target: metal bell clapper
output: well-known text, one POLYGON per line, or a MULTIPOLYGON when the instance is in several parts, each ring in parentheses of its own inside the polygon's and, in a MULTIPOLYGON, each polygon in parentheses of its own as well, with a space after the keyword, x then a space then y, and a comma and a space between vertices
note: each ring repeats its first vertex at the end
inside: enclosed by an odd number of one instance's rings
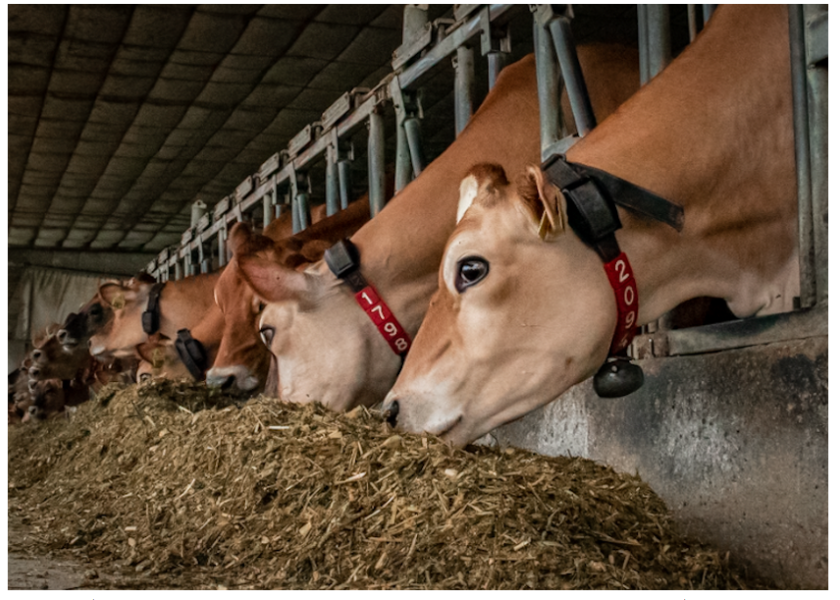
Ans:
POLYGON ((639 389, 644 383, 644 374, 642 368, 632 363, 628 357, 613 357, 607 360, 593 377, 593 387, 600 398, 616 398, 625 396, 639 389))

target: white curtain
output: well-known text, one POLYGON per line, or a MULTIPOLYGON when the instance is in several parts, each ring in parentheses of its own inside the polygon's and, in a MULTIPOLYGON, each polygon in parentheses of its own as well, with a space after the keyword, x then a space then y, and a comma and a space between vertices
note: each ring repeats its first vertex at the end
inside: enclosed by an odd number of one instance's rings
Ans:
POLYGON ((69 313, 76 312, 95 295, 99 286, 107 278, 75 274, 58 270, 33 267, 27 267, 17 284, 17 288, 9 298, 8 368, 10 372, 17 367, 31 346, 31 337, 41 329, 53 323, 63 323, 69 313))

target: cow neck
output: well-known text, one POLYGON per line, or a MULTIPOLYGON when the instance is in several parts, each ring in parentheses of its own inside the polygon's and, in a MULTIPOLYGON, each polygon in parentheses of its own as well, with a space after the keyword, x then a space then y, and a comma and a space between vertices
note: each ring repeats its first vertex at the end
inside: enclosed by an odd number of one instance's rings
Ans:
POLYGON ((197 325, 205 316, 207 312, 214 304, 214 288, 221 272, 209 274, 204 274, 168 282, 161 292, 160 301, 160 322, 159 329, 162 334, 172 339, 176 337, 178 330, 185 328, 191 329, 197 325))
POLYGON ((447 240, 455 228, 460 182, 472 166, 480 162, 500 163, 508 173, 519 173, 527 164, 539 161, 539 115, 533 57, 528 57, 502 71, 497 83, 466 128, 438 159, 426 167, 421 178, 414 181, 395 196, 377 216, 350 238, 361 254, 361 272, 368 281, 374 282, 381 297, 386 301, 409 335, 415 336, 438 282, 437 274, 447 240), (509 128, 511 122, 519 123, 519 127, 509 128))
MULTIPOLYGON (((790 164, 775 170, 768 166, 779 153, 777 146, 793 142, 779 139, 779 126, 774 127, 768 120, 790 118, 790 94, 786 12, 783 6, 765 9, 720 6, 710 27, 665 70, 614 114, 569 150, 566 156, 569 161, 598 168, 676 202, 685 208, 685 228, 680 234, 619 209, 624 226, 615 236, 635 265, 640 301, 639 323, 647 323, 683 301, 703 294, 724 298, 737 295, 738 269, 703 259, 697 253, 705 239, 739 235, 746 211, 765 211, 768 220, 779 220, 779 208, 796 190, 785 190, 786 169, 794 167, 791 149, 790 164), (721 69, 723 51, 729 68, 721 69)), ((790 246, 777 253, 777 264, 790 257, 790 246)))

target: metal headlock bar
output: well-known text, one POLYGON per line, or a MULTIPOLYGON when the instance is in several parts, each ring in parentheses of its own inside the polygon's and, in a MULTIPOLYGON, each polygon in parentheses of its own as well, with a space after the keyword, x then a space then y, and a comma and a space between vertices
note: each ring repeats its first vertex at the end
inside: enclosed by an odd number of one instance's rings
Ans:
POLYGON ((472 113, 472 55, 469 44, 479 35, 482 54, 489 60, 491 87, 511 46, 506 24, 516 5, 492 4, 488 5, 455 5, 455 19, 438 19, 430 23, 425 5, 408 5, 404 8, 403 43, 393 54, 392 67, 394 71, 372 89, 355 89, 342 95, 322 115, 320 121, 308 125, 289 141, 287 147, 266 160, 255 174, 248 176, 233 193, 217 202, 211 214, 202 200, 194 204, 190 228, 183 234, 180 245, 163 250, 145 269, 159 281, 178 279, 223 266, 229 259, 226 246, 227 231, 236 221, 261 219, 264 227, 287 210, 292 210, 294 233, 305 229, 310 223, 309 209, 310 195, 309 167, 320 160, 325 160, 327 214, 331 215, 347 207, 351 199, 351 167, 355 151, 348 137, 364 125, 368 128, 368 164, 371 211, 373 216, 385 206, 385 134, 384 111, 386 103, 393 103, 397 117, 397 191, 420 174, 425 166, 421 135, 422 105, 416 88, 433 67, 457 53, 460 57, 456 78, 458 82, 459 132, 472 113))

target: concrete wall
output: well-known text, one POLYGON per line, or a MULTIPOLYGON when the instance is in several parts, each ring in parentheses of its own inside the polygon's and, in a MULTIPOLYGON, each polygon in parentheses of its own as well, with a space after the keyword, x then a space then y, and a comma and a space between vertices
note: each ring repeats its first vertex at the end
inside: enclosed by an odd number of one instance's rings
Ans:
POLYGON ((552 403, 492 433, 497 441, 550 455, 569 454, 591 458, 627 473, 639 473, 670 507, 681 530, 726 552, 784 588, 828 588, 828 338, 824 336, 695 356, 639 360, 647 379, 643 389, 623 399, 600 399, 593 393, 591 381, 583 382, 552 403))

